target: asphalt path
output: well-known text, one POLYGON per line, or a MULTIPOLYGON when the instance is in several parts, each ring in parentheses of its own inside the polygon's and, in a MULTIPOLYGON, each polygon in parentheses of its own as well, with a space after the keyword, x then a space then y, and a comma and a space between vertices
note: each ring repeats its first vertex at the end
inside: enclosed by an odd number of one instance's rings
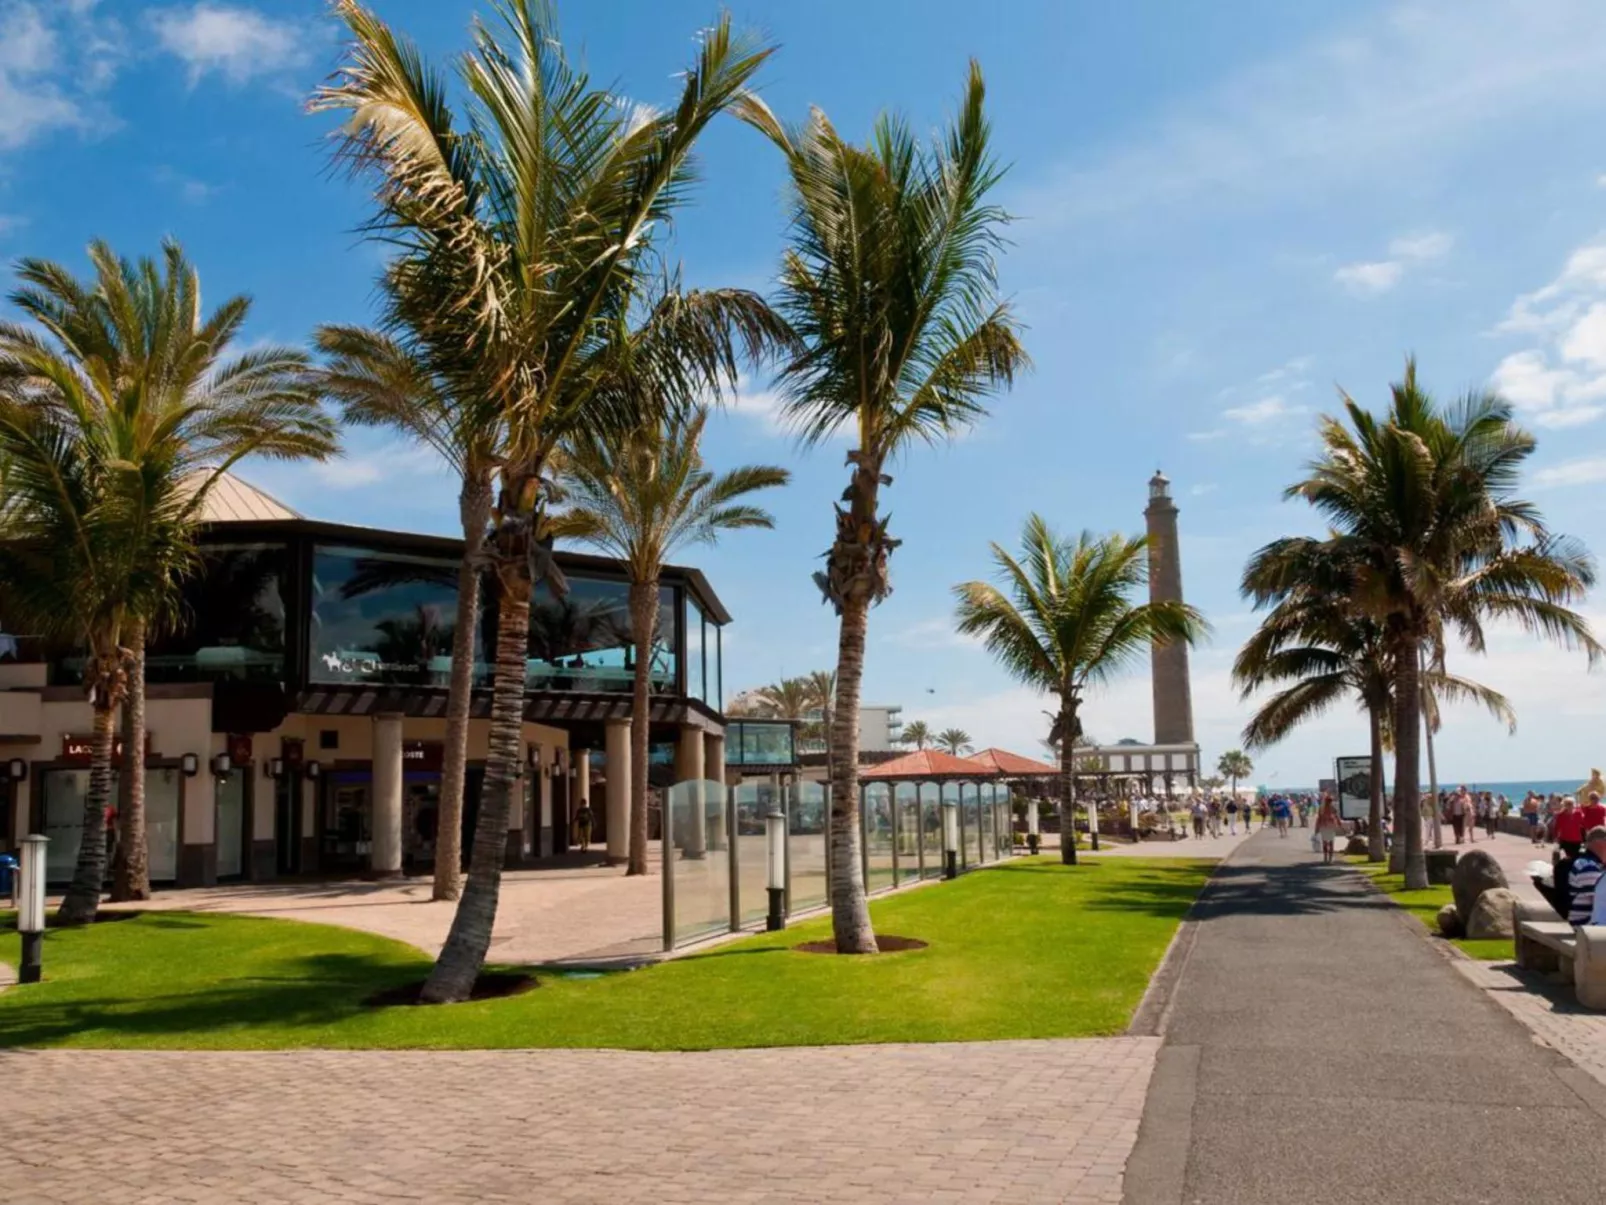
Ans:
POLYGON ((1298 828, 1286 840, 1265 832, 1242 844, 1214 876, 1179 941, 1175 982, 1160 1023, 1165 1036, 1124 1183, 1128 1205, 1278 1205, 1323 1202, 1435 1205, 1597 1203, 1606 1198, 1606 1090, 1557 1053, 1535 1044, 1527 1030, 1458 974, 1417 924, 1346 866, 1324 867, 1298 828))

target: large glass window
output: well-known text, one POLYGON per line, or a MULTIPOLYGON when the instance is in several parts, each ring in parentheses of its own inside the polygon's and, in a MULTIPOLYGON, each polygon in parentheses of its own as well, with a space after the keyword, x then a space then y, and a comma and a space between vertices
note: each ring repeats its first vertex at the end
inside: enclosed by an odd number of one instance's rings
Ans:
MULTIPOLYGON (((313 552, 308 677, 313 682, 445 685, 449 681, 456 606, 457 560, 349 547, 318 546, 313 552)), ((488 667, 481 661, 476 667, 476 679, 488 678, 488 667)))
POLYGON ((686 598, 686 693, 689 698, 705 702, 707 698, 704 649, 704 614, 689 592, 686 598))
MULTIPOLYGON (((289 553, 284 545, 223 545, 203 547, 201 568, 183 583, 180 609, 173 630, 159 633, 147 653, 146 675, 152 682, 217 681, 279 682, 285 679, 286 622, 284 594, 289 553)), ((78 653, 63 668, 75 681, 81 674, 83 657, 78 653)))
MULTIPOLYGON (((532 689, 598 692, 631 690, 636 657, 627 583, 581 577, 568 575, 569 591, 560 599, 545 582, 537 587, 531 606, 527 682, 532 689)), ((650 647, 650 681, 653 692, 672 693, 675 683, 675 650, 677 638, 674 591, 666 586, 660 589, 658 622, 650 647)))
POLYGON ((791 765, 795 762, 792 739, 793 725, 786 722, 736 721, 727 725, 727 763, 746 766, 791 765))

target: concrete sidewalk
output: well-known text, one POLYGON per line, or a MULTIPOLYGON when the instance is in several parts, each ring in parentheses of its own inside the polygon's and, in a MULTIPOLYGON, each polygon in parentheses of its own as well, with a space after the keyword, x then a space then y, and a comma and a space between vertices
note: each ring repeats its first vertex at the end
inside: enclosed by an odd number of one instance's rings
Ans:
POLYGON ((1306 843, 1257 834, 1230 858, 1207 889, 1179 954, 1182 964, 1126 1185, 1126 1200, 1137 1205, 1316 1202, 1466 1205, 1470 1202, 1596 1202, 1601 1195, 1595 1139, 1606 1119, 1606 1090, 1559 1055, 1535 1045, 1529 1034, 1433 950, 1419 926, 1347 866, 1323 867, 1306 843))

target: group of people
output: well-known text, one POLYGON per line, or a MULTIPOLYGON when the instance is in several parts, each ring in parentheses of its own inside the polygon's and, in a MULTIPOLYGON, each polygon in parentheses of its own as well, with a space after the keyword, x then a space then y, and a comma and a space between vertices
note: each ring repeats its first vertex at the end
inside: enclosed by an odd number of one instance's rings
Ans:
POLYGON ((1585 803, 1581 808, 1573 795, 1541 797, 1537 792, 1529 792, 1520 808, 1532 844, 1539 846, 1552 841, 1571 857, 1576 857, 1585 842, 1587 833, 1593 828, 1606 826, 1606 805, 1602 804, 1600 791, 1590 791, 1585 797, 1585 803))
POLYGON ((1462 785, 1451 791, 1441 792, 1436 805, 1431 794, 1423 798, 1423 819, 1430 819, 1436 810, 1441 820, 1452 827, 1457 845, 1469 838, 1475 844, 1479 828, 1491 839, 1498 830, 1500 818, 1510 813, 1511 807, 1505 794, 1496 795, 1488 791, 1475 792, 1462 785))
POLYGON ((1190 802, 1189 809, 1193 836, 1199 838, 1208 836, 1237 835, 1241 821, 1245 833, 1252 831, 1254 822, 1258 815, 1261 828, 1276 826, 1280 836, 1286 837, 1296 816, 1301 827, 1307 827, 1315 805, 1308 796, 1293 796, 1277 793, 1254 800, 1245 800, 1233 795, 1196 795, 1190 802))

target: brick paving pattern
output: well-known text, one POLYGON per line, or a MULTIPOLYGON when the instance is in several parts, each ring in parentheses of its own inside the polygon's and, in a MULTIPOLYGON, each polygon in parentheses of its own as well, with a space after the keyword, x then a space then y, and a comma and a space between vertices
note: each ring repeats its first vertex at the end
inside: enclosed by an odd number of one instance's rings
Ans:
POLYGON ((1099 1040, 812 1048, 665 1054, 594 1051, 484 1052, 14 1052, 0 1055, 5 1097, 26 1107, 0 1106, 7 1164, 0 1196, 12 1205, 152 1205, 156 1202, 304 1205, 330 1203, 629 1202, 1118 1202, 1159 1041, 1143 1037, 1099 1040))
POLYGON ((1542 976, 1517 968, 1513 962, 1478 962, 1457 957, 1455 968, 1529 1029, 1542 1044, 1553 1048, 1606 1087, 1606 1015, 1582 1009, 1575 1001, 1570 987, 1548 983, 1542 976))

